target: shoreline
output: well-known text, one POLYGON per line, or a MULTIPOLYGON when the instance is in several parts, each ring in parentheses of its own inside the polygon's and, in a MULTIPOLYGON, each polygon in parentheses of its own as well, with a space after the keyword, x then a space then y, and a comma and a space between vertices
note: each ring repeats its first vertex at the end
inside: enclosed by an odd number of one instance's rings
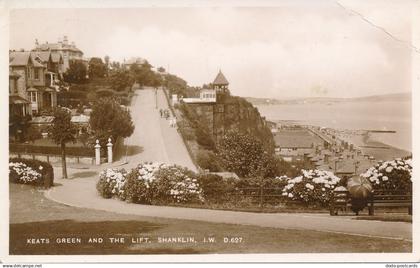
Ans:
POLYGON ((396 147, 376 140, 369 136, 367 133, 363 134, 355 134, 353 133, 345 135, 341 134, 339 130, 334 130, 338 133, 337 137, 343 140, 353 144, 361 150, 363 155, 367 155, 375 157, 376 160, 381 160, 386 161, 391 160, 397 158, 401 158, 412 155, 412 152, 402 149, 396 147))

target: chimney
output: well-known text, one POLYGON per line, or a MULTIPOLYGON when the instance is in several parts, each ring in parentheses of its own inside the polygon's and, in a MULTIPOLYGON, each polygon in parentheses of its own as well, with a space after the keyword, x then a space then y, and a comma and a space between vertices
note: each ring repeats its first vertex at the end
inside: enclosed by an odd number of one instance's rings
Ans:
POLYGON ((68 44, 68 40, 66 34, 63 39, 63 42, 66 46, 68 44))

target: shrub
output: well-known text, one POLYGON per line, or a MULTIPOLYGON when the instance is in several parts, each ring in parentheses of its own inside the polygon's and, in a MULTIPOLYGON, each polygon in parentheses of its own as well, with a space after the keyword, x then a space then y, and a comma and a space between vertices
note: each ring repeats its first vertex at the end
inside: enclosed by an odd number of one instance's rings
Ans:
POLYGON ((18 158, 10 158, 9 161, 9 181, 15 183, 29 184, 32 185, 43 186, 47 188, 53 186, 54 177, 54 173, 53 168, 49 163, 37 160, 18 158))
POLYGON ((235 187, 236 179, 230 178, 224 178, 215 174, 203 174, 198 177, 198 182, 202 190, 203 197, 206 203, 213 203, 217 204, 224 203, 231 201, 233 201, 233 196, 236 191, 235 187))
POLYGON ((222 171, 221 165, 218 158, 214 152, 206 150, 199 150, 197 154, 197 164, 203 169, 207 169, 212 172, 217 172, 222 171))
POLYGON ((284 187, 282 195, 289 198, 289 199, 303 202, 304 204, 311 205, 327 206, 332 195, 333 191, 340 181, 340 178, 335 176, 332 172, 320 170, 301 170, 301 175, 292 179, 286 179, 287 185, 284 187))
POLYGON ((404 191, 411 194, 412 188, 412 160, 410 159, 404 160, 399 158, 394 160, 380 163, 368 169, 365 173, 361 174, 361 176, 369 180, 372 184, 374 190, 392 190, 404 191))
POLYGON ((123 194, 122 189, 125 182, 127 173, 124 169, 110 168, 101 172, 99 176, 99 180, 96 186, 98 192, 102 197, 107 198, 111 198, 115 196, 119 196, 123 194))
POLYGON ((175 165, 172 166, 164 167, 158 170, 155 174, 156 179, 151 182, 151 186, 153 190, 153 202, 157 204, 162 203, 192 203, 202 201, 202 191, 199 185, 195 174, 191 171, 185 168, 175 165))
POLYGON ((129 173, 126 177, 125 183, 122 187, 122 193, 120 196, 120 198, 129 202, 134 203, 151 204, 152 202, 153 189, 151 188, 151 184, 155 179, 154 173, 165 165, 158 163, 149 163, 145 162, 147 163, 140 164, 129 173))

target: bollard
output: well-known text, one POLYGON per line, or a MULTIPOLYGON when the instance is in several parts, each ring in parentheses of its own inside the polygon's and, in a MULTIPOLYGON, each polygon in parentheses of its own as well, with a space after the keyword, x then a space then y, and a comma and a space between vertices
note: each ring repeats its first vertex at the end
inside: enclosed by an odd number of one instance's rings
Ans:
POLYGON ((100 150, 101 146, 99 145, 99 141, 97 138, 95 148, 95 163, 96 165, 100 165, 100 150))
POLYGON ((111 138, 109 138, 108 141, 107 147, 108 159, 108 163, 112 163, 113 161, 113 155, 112 148, 113 144, 111 142, 111 138))

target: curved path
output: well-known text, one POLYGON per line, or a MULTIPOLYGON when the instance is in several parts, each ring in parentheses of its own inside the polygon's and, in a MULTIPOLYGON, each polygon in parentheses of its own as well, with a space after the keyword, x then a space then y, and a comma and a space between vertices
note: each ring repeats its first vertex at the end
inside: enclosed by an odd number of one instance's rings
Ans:
POLYGON ((412 224, 403 222, 389 222, 358 220, 354 220, 349 217, 332 217, 327 214, 282 213, 260 213, 240 212, 216 210, 146 205, 132 204, 114 199, 104 199, 97 194, 95 185, 98 175, 87 178, 78 178, 67 180, 59 179, 55 181, 62 186, 53 187, 45 193, 47 198, 57 202, 72 206, 101 210, 118 213, 145 216, 204 221, 208 222, 251 225, 288 229, 300 229, 358 235, 364 236, 411 240, 412 238, 412 224))
MULTIPOLYGON (((386 238, 411 240, 412 234, 412 224, 401 222, 390 222, 354 220, 349 217, 332 217, 327 214, 277 213, 256 213, 172 207, 131 204, 112 199, 104 199, 97 194, 95 187, 99 171, 111 166, 121 165, 121 161, 115 163, 92 167, 82 170, 69 167, 68 171, 70 179, 64 180, 60 178, 56 179, 56 186, 45 192, 46 197, 60 203, 78 207, 101 210, 119 213, 145 216, 193 220, 222 223, 252 225, 288 229, 302 229, 386 238)), ((147 89, 137 91, 131 110, 134 123, 136 127, 132 136, 124 142, 133 150, 123 159, 127 161, 121 166, 127 169, 135 166, 142 161, 156 161, 177 164, 196 170, 189 156, 181 137, 175 128, 171 128, 166 120, 160 117, 159 109, 168 109, 166 100, 162 90, 147 89)), ((56 174, 61 174, 60 167, 54 167, 56 174)))

